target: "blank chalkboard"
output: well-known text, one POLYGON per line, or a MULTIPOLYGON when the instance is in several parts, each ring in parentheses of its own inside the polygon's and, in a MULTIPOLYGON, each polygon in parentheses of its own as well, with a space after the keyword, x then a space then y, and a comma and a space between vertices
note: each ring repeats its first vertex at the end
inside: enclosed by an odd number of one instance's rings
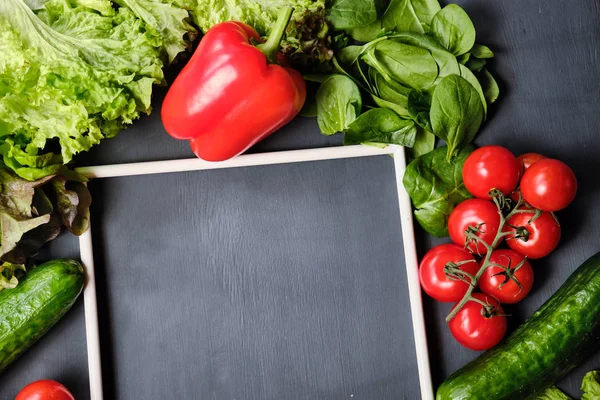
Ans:
POLYGON ((393 160, 389 155, 365 158, 109 179, 91 183, 93 197, 102 199, 101 207, 95 207, 92 217, 99 303, 106 307, 100 318, 105 397, 122 399, 161 398, 240 399, 253 400, 280 399, 344 399, 348 398, 415 399, 420 395, 407 289, 393 160))

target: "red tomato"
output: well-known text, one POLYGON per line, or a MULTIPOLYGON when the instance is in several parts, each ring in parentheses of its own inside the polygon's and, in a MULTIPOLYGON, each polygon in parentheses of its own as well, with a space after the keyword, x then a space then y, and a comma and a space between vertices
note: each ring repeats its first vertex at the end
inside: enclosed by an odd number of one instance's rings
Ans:
POLYGON ((536 208, 546 211, 558 211, 569 205, 575 197, 577 190, 577 181, 574 173, 566 164, 558 160, 552 159, 543 159, 538 161, 526 170, 522 178, 520 187, 523 196, 530 205, 536 208))
POLYGON ((486 269, 478 282, 479 287, 481 291, 498 299, 501 303, 510 304, 517 303, 526 297, 529 293, 533 285, 534 275, 531 265, 523 256, 514 250, 506 249, 499 249, 493 251, 490 257, 490 261, 495 264, 501 265, 510 270, 507 271, 497 266, 491 266, 486 269), (510 277, 511 275, 518 281, 521 287, 510 277), (514 271, 517 266, 519 270, 514 271))
MULTIPOLYGON (((497 234, 500 222, 500 218, 498 210, 495 204, 490 201, 479 199, 469 199, 461 203, 451 212, 448 222, 448 228, 450 237, 454 243, 464 246, 466 238, 465 231, 471 227, 476 227, 481 231, 475 234, 488 244, 491 245, 497 234)), ((486 247, 478 242, 476 243, 470 242, 467 247, 471 251, 482 255, 488 252, 486 247)))
POLYGON ((424 291, 430 296, 439 301, 446 302, 457 302, 464 296, 469 287, 469 283, 456 279, 450 278, 444 273, 444 268, 447 263, 451 262, 456 264, 465 261, 469 261, 459 266, 459 269, 466 272, 471 275, 475 275, 479 271, 479 266, 474 257, 467 251, 463 248, 455 244, 442 244, 432 249, 425 255, 420 264, 419 273, 421 285, 424 291))
POLYGON ((533 164, 538 161, 542 159, 545 159, 546 157, 540 154, 536 153, 526 153, 517 157, 517 159, 522 167, 523 165, 524 170, 526 170, 533 164))
POLYGON ((483 199, 490 199, 489 193, 493 189, 500 190, 505 196, 510 194, 514 190, 518 184, 520 176, 520 169, 518 161, 510 151, 500 146, 485 146, 476 150, 468 156, 464 163, 462 175, 465 186, 470 193, 474 196, 483 199))
POLYGON ((51 380, 39 380, 28 385, 20 391, 15 400, 74 400, 73 395, 68 390, 68 389, 58 382, 51 380))
POLYGON ((509 237, 505 240, 510 248, 531 259, 539 259, 551 253, 557 246, 560 240, 561 234, 561 228, 551 213, 544 212, 536 219, 529 224, 529 220, 536 214, 532 213, 522 213, 516 214, 510 218, 505 226, 504 231, 513 231, 513 234, 518 234, 519 227, 528 238, 519 238, 509 237), (510 227, 512 226, 518 227, 517 229, 510 227))
POLYGON ((499 343, 505 335, 507 327, 506 318, 502 309, 497 300, 490 296, 485 295, 481 293, 474 293, 473 297, 489 305, 486 310, 483 305, 472 300, 467 302, 463 308, 450 320, 449 325, 450 330, 455 339, 463 346, 472 350, 481 351, 490 349, 499 343))

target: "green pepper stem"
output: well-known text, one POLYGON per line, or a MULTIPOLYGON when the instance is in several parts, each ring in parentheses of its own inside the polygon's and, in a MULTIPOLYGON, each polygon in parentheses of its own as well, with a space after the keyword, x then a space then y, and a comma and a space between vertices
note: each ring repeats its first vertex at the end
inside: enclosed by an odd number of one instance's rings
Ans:
POLYGON ((267 41, 264 43, 257 46, 266 56, 271 63, 277 63, 277 55, 279 51, 279 46, 292 14, 294 10, 293 7, 285 6, 279 12, 278 17, 267 41))

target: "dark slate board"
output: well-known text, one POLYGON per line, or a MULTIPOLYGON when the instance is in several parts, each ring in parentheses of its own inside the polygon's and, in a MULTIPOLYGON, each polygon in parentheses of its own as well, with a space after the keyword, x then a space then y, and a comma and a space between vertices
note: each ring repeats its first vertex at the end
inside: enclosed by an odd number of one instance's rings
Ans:
POLYGON ((101 302, 107 306, 101 324, 107 398, 130 399, 148 398, 263 399, 345 399, 350 398, 413 399, 419 396, 415 354, 405 351, 413 346, 402 242, 392 159, 386 155, 363 160, 358 159, 138 177, 116 178, 93 183, 93 195, 105 201, 94 209, 94 241, 102 276, 97 279, 101 302))
MULTIPOLYGON (((600 215, 597 201, 600 187, 594 174, 596 157, 600 154, 598 99, 600 95, 600 24, 600 6, 597 0, 564 1, 556 0, 458 0, 473 19, 478 33, 478 42, 489 45, 497 54, 492 69, 499 78, 502 92, 499 102, 490 109, 489 120, 476 140, 476 144, 498 144, 506 146, 516 153, 535 151, 564 160, 572 166, 579 178, 580 190, 574 205, 558 214, 564 230, 561 246, 551 257, 535 263, 536 281, 533 292, 525 303, 509 308, 511 329, 522 322, 557 289, 578 265, 600 249, 600 215)), ((413 345, 404 337, 411 334, 410 323, 391 320, 373 328, 390 335, 377 343, 369 342, 373 335, 348 336, 337 342, 342 348, 332 347, 335 337, 326 340, 322 353, 310 353, 282 358, 279 362, 298 361, 295 368, 308 368, 310 354, 324 361, 323 370, 313 370, 315 382, 328 383, 332 386, 311 388, 327 399, 337 399, 357 382, 372 382, 353 393, 357 399, 377 399, 401 393, 415 393, 419 384, 413 375, 410 387, 400 388, 397 376, 384 373, 403 367, 402 373, 414 374, 414 365, 394 364, 387 354, 399 361, 414 360, 413 345), (339 359, 342 350, 353 350, 365 357, 382 354, 387 364, 380 366, 361 359, 361 367, 346 363, 351 357, 339 359), (398 331, 385 330, 398 323, 398 331)), ((117 250, 104 247, 110 240, 96 249, 99 257, 109 261, 117 256, 119 261, 101 263, 106 274, 98 283, 112 286, 100 299, 103 342, 108 348, 105 375, 109 392, 125 399, 142 393, 127 393, 135 383, 120 380, 121 369, 131 366, 130 373, 149 371, 151 380, 179 384, 190 375, 200 383, 226 381, 240 376, 193 373, 205 360, 191 366, 179 364, 145 365, 154 359, 160 359, 161 347, 145 349, 137 353, 118 347, 129 340, 124 325, 114 323, 133 309, 128 302, 120 303, 115 296, 126 296, 131 302, 156 301, 148 293, 138 269, 119 268, 130 255, 127 245, 116 243, 117 250), (118 287, 132 287, 131 292, 119 293, 118 287), (123 359, 125 364, 117 366, 115 361, 123 359), (119 270, 120 278, 109 273, 119 270), (118 258, 119 248, 124 254, 118 258)), ((46 376, 59 378, 69 384, 85 399, 87 395, 85 376, 86 369, 82 308, 80 303, 54 330, 1 377, 0 398, 10 398, 26 382, 46 376)), ((187 143, 173 140, 163 132, 158 111, 164 88, 156 92, 153 115, 141 119, 128 131, 102 144, 78 160, 80 165, 90 165, 191 157, 187 143)), ((246 325, 253 341, 240 344, 238 355, 248 355, 256 363, 240 377, 245 382, 256 376, 259 383, 240 398, 226 392, 201 393, 202 398, 218 399, 247 398, 273 393, 288 398, 302 395, 300 384, 309 380, 304 369, 290 378, 284 372, 281 379, 267 379, 267 373, 275 372, 275 366, 263 360, 275 360, 273 348, 266 345, 268 336, 258 337, 258 325, 246 325), (290 392, 277 392, 288 387, 290 392)), ((425 298, 426 316, 434 385, 478 354, 459 347, 450 336, 442 320, 450 306, 437 304, 425 298)), ((252 149, 256 152, 341 145, 341 136, 326 137, 320 135, 314 119, 299 118, 252 149)), ((149 178, 124 178, 94 184, 94 211, 102 222, 116 211, 108 207, 119 199, 133 207, 146 201, 141 193, 151 191, 149 178), (119 194, 120 189, 129 193, 127 199, 119 194)), ((136 245, 126 232, 133 232, 142 222, 129 226, 96 226, 96 238, 114 230, 140 254, 152 251, 163 257, 153 246, 164 246, 158 237, 142 230, 139 234, 149 239, 136 245)), ((600 368, 600 355, 596 354, 560 382, 559 386, 574 396, 578 395, 582 375, 590 369, 600 368)), ((137 333, 140 343, 156 343, 159 326, 150 325, 147 329, 137 333)), ((386 308, 393 300, 379 297, 377 291, 365 304, 378 301, 389 319, 400 315, 399 311, 386 308)), ((286 344, 306 345, 307 331, 288 331, 286 344)), ((418 249, 421 255, 436 242, 417 228, 418 249)), ((266 170, 259 180, 246 183, 257 185, 272 179, 281 179, 282 172, 276 168, 266 170)), ((215 347, 210 361, 215 368, 230 360, 215 347)), ((372 199, 357 186, 353 203, 357 208, 372 199)), ((160 278, 182 282, 187 275, 169 275, 170 268, 157 269, 160 278)), ((212 179, 210 174, 193 179, 183 174, 170 178, 178 182, 212 179)), ((209 329, 180 318, 169 323, 197 329, 209 329)), ((63 239, 50 248, 51 255, 63 255, 61 244, 74 241, 63 239)), ((273 269, 269 280, 280 282, 290 276, 273 269)), ((321 306, 343 298, 341 290, 334 301, 324 296, 314 301, 321 306)), ((313 190, 336 173, 330 170, 311 186, 313 190)), ((372 260, 380 262, 397 250, 390 247, 372 260)), ((320 320, 331 310, 318 306, 313 319, 320 320)), ((186 302, 181 301, 170 311, 186 315, 186 302)), ((309 220, 328 208, 308 210, 303 217, 309 220)), ((223 193, 227 180, 223 179, 209 190, 223 193)), ((387 237, 399 228, 386 224, 381 235, 387 237)), ((154 214, 144 215, 149 221, 160 220, 162 211, 157 209, 154 214)), ((166 310, 156 307, 152 311, 165 320, 166 310)), ((325 191, 320 198, 325 202, 335 199, 325 191)), ((358 169, 369 169, 369 160, 362 160, 358 169)), ((224 343, 234 343, 230 337, 218 338, 224 343)), ((200 272, 192 270, 190 279, 197 278, 200 272)), ((385 319, 381 313, 367 319, 385 319)), ((274 226, 283 223, 273 215, 274 226)), ((400 291, 393 296, 406 297, 406 292, 400 291)), ((182 358, 192 357, 181 349, 182 358)), ((178 340, 187 340, 180 331, 178 340)), ((357 213, 351 221, 364 217, 357 213)), ((131 324, 148 321, 134 319, 131 324)))

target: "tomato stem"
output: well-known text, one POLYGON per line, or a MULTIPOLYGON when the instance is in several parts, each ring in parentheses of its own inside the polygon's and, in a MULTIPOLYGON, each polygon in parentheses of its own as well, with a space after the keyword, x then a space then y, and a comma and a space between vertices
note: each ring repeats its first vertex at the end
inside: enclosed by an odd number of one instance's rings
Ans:
POLYGON ((502 211, 507 202, 501 193, 495 192, 494 194, 493 201, 497 207, 500 218, 500 221, 497 233, 492 243, 488 243, 476 235, 476 232, 480 231, 480 226, 470 226, 466 232, 466 247, 470 241, 476 243, 476 251, 479 250, 479 243, 487 249, 485 256, 480 268, 474 277, 466 293, 449 314, 446 318, 447 323, 462 309, 467 302, 474 299, 472 294, 479 280, 487 268, 496 264, 490 262, 492 251, 496 248, 505 236, 514 235, 514 232, 504 232, 504 228, 510 218, 518 213, 527 212, 531 213, 537 211, 534 209, 526 211, 520 209, 524 202, 521 194, 519 190, 519 198, 513 209, 508 212, 505 217, 502 211))

